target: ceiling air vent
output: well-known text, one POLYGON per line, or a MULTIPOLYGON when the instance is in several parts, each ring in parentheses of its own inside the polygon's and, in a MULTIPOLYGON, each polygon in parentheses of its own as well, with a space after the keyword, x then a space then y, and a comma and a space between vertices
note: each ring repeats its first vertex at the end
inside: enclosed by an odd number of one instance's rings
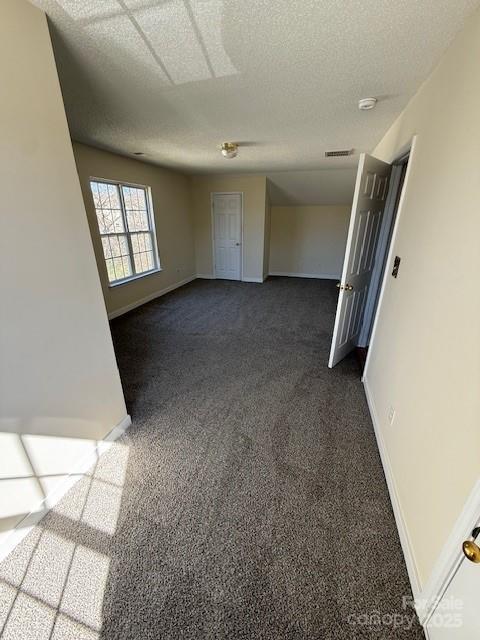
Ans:
POLYGON ((345 150, 341 150, 325 151, 325 157, 340 157, 349 156, 353 154, 354 153, 354 149, 347 149, 345 150))

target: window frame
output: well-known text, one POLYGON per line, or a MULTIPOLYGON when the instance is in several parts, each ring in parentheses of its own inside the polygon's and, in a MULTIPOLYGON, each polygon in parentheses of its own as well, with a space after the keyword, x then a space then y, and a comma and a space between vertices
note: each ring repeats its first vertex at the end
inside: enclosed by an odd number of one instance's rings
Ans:
POLYGON ((153 200, 150 186, 132 182, 89 176, 89 190, 95 214, 98 235, 100 239, 101 249, 108 287, 113 288, 139 279, 162 271, 159 254, 155 223, 155 218, 153 210, 153 200), (98 220, 97 211, 92 191, 92 182, 100 183, 117 186, 119 195, 124 231, 113 233, 101 233, 98 220), (116 237, 120 235, 126 235, 129 253, 129 258, 133 274, 124 278, 118 279, 111 282, 109 278, 106 260, 104 252, 102 238, 107 237, 116 237), (146 209, 149 227, 149 231, 129 231, 125 202, 122 187, 127 187, 143 189, 145 193, 146 209), (134 255, 131 238, 131 235, 142 234, 149 233, 151 239, 153 259, 155 264, 154 268, 140 273, 136 273, 134 255))

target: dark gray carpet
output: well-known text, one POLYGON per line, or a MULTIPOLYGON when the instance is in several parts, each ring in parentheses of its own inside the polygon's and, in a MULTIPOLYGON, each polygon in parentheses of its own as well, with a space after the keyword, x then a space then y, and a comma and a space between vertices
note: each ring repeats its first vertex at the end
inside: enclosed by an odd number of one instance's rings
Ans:
MULTIPOLYGON (((111 323, 122 381, 134 425, 4 564, 0 578, 53 609, 50 638, 125 640, 212 638, 246 639, 423 638, 410 608, 402 609, 402 598, 411 594, 357 364, 352 356, 330 371, 327 364, 337 294, 334 282, 271 277, 264 285, 198 280, 111 323), (41 591, 29 585, 33 554, 41 552, 46 570, 36 571, 45 585, 41 591)), ((5 629, 13 628, 12 615, 5 629)))

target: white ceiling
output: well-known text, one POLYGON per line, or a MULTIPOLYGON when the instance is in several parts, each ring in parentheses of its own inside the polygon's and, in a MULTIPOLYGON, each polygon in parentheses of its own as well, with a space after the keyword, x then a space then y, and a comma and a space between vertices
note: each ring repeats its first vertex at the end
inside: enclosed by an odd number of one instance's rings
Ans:
POLYGON ((143 151, 146 160, 190 173, 220 171, 243 172, 305 171, 355 166, 359 151, 371 150, 421 84, 479 0, 243 0, 33 0, 50 18, 57 62, 71 131, 75 139, 126 154, 143 151), (225 161, 218 150, 221 141, 236 141, 242 144, 237 159, 225 161), (354 147, 357 153, 350 158, 324 159, 324 150, 354 147), (359 97, 378 96, 378 105, 374 112, 361 112, 356 108, 359 97))

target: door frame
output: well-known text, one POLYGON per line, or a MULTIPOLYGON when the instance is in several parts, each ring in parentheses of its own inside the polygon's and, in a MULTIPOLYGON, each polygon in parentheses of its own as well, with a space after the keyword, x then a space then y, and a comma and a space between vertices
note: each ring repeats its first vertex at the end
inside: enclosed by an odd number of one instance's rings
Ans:
POLYGON ((372 272, 371 285, 368 293, 362 320, 362 325, 359 337, 359 342, 357 346, 363 348, 368 348, 372 332, 374 319, 378 308, 379 296, 382 284, 382 280, 387 263, 389 245, 387 243, 392 241, 396 215, 398 213, 397 198, 399 188, 403 190, 405 181, 400 185, 401 177, 404 165, 408 164, 409 156, 409 150, 392 163, 392 170, 386 205, 375 258, 375 263, 372 272))
POLYGON ((398 150, 390 161, 392 165, 399 162, 408 154, 409 158, 401 194, 400 197, 389 246, 385 262, 385 268, 382 280, 370 338, 368 350, 362 377, 362 381, 366 380, 368 373, 372 355, 375 349, 375 341, 377 334, 379 319, 383 304, 387 281, 391 273, 389 265, 391 265, 393 259, 395 242, 397 237, 400 222, 404 208, 405 195, 407 191, 416 154, 415 151, 418 141, 418 135, 414 135, 412 139, 399 150, 398 150))
POLYGON ((243 281, 244 248, 244 196, 243 192, 237 191, 215 191, 210 193, 210 204, 211 214, 210 218, 211 228, 212 264, 212 278, 217 279, 216 271, 215 248, 215 236, 214 203, 214 197, 217 195, 239 195, 240 197, 241 208, 240 215, 240 241, 241 245, 240 258, 240 277, 239 281, 243 281))

